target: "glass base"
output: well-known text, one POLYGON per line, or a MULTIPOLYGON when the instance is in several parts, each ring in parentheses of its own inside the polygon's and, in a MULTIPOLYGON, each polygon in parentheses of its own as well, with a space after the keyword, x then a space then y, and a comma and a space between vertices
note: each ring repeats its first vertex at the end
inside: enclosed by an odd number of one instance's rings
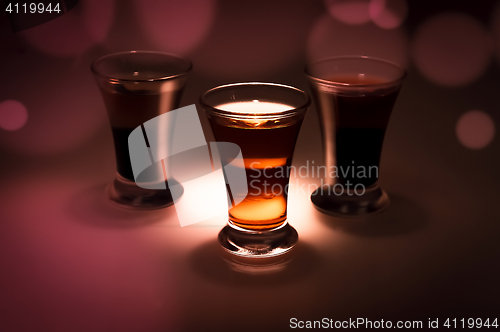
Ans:
POLYGON ((170 206, 183 195, 183 190, 176 190, 173 197, 170 189, 147 189, 139 187, 134 182, 117 175, 116 179, 108 187, 108 195, 112 203, 123 208, 139 210, 151 210, 163 208, 170 206))
POLYGON ((362 196, 353 191, 345 191, 341 193, 335 192, 334 185, 325 185, 319 188, 311 194, 311 199, 316 209, 323 213, 334 216, 343 217, 353 217, 370 214, 378 213, 384 211, 390 204, 390 200, 387 194, 377 184, 367 188, 362 196))
POLYGON ((227 224, 220 232, 218 236, 219 242, 226 251, 239 256, 259 258, 277 256, 288 252, 298 242, 298 234, 296 230, 286 222, 285 224, 277 229, 273 230, 259 232, 255 231, 245 231, 236 229, 227 224))

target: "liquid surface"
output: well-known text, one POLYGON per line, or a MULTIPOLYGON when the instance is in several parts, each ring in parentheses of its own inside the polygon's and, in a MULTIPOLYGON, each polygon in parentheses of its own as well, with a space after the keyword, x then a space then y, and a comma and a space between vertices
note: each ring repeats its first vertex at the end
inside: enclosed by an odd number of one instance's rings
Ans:
POLYGON ((391 80, 385 78, 372 75, 360 74, 354 74, 350 75, 338 75, 332 76, 325 80, 332 82, 354 85, 373 85, 389 83, 391 80))
POLYGON ((293 107, 289 105, 278 103, 266 102, 255 100, 253 101, 239 102, 222 104, 217 106, 216 108, 222 110, 232 112, 248 114, 257 114, 276 113, 285 111, 293 109, 293 107))

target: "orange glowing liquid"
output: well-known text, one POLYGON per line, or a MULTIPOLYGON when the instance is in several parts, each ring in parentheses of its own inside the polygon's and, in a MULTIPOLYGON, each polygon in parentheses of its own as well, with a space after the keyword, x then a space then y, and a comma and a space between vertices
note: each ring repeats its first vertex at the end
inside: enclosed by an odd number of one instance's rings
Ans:
MULTIPOLYGON (((280 119, 259 119, 258 113, 266 112, 257 112, 251 119, 238 120, 213 116, 209 116, 210 121, 216 140, 223 142, 231 142, 237 144, 241 149, 244 161, 248 187, 248 193, 243 197, 244 193, 231 192, 234 201, 243 199, 241 202, 229 209, 228 214, 231 223, 242 228, 252 230, 262 230, 271 229, 282 225, 287 220, 287 194, 289 178, 288 169, 291 164, 292 156, 301 121, 294 118, 280 119)), ((256 109, 264 107, 266 103, 257 103, 256 109)), ((228 103, 228 108, 232 107, 228 103)))
MULTIPOLYGON (((245 170, 247 178, 248 188, 248 193, 240 203, 229 209, 229 220, 234 224, 243 228, 256 230, 263 229, 268 229, 280 226, 284 223, 287 217, 287 186, 289 178, 286 172, 287 168, 290 164, 287 159, 292 158, 250 158, 250 161, 245 160, 245 170)), ((240 198, 237 193, 232 192, 233 198, 240 198)))

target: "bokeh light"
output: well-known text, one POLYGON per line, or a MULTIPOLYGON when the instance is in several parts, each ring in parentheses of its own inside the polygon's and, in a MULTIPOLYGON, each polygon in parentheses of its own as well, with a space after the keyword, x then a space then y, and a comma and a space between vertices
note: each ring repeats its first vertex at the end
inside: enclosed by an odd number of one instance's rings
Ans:
POLYGON ((456 134, 460 143, 467 148, 476 150, 484 148, 491 143, 495 135, 495 124, 491 117, 485 112, 478 110, 474 110, 464 113, 458 120, 456 127, 456 134))
POLYGON ((0 128, 5 130, 12 131, 17 130, 23 127, 26 123, 28 119, 28 113, 26 107, 20 102, 16 100, 7 100, 0 103, 0 128))
POLYGON ((55 75, 49 79, 40 72, 31 76, 30 80, 24 80, 22 88, 15 84, 11 87, 6 88, 6 95, 12 95, 13 99, 18 99, 21 95, 25 96, 23 103, 29 111, 29 119, 21 130, 13 131, 6 131, 0 130, 0 147, 27 155, 44 155, 61 153, 70 151, 82 145, 93 137, 106 124, 106 112, 98 90, 85 62, 80 68, 72 68, 64 66, 66 73, 62 75, 55 75))
POLYGON ((370 15, 369 10, 370 0, 325 0, 325 4, 327 7, 328 11, 332 17, 344 23, 349 24, 355 25, 367 23, 370 19, 370 15))
POLYGON ((421 25, 416 32, 412 47, 412 56, 417 67, 426 78, 437 84, 454 87, 469 84, 478 79, 485 71, 491 58, 493 47, 490 35, 480 22, 469 16, 459 13, 444 13, 430 18, 421 25))
POLYGON ((369 11, 370 17, 375 24, 382 28, 387 29, 393 29, 399 27, 405 19, 407 15, 408 11, 408 6, 406 0, 370 0, 369 11))
POLYGON ((84 1, 80 1, 77 6, 65 14, 53 20, 35 27, 19 32, 19 35, 23 37, 37 50, 49 55, 66 57, 83 53, 95 45, 105 40, 113 21, 115 6, 115 0, 88 0, 84 1))
POLYGON ((326 13, 316 22, 309 34, 308 49, 308 55, 309 61, 313 61, 333 56, 352 55, 364 55, 376 57, 391 61, 405 67, 408 61, 408 39, 405 33, 400 29, 395 29, 389 30, 381 28, 372 23, 354 26, 344 24, 332 18, 326 13))
POLYGON ((134 2, 139 20, 139 26, 145 30, 145 35, 161 50, 181 54, 186 54, 195 48, 203 39, 209 31, 214 19, 216 5, 214 0, 196 1, 198 0, 175 0, 171 1, 155 0, 142 0, 134 2))

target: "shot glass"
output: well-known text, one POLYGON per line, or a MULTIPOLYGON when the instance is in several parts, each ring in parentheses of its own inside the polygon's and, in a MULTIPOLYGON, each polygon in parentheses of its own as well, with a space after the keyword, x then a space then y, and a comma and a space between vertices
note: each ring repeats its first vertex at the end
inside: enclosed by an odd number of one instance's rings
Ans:
MULTIPOLYGON (((178 56, 164 53, 148 51, 131 51, 107 55, 95 60, 91 66, 91 70, 96 80, 103 98, 108 115, 114 142, 117 170, 116 178, 108 188, 109 197, 111 201, 123 207, 138 209, 153 209, 165 207, 173 204, 174 199, 170 192, 165 174, 159 168, 157 177, 153 181, 164 182, 167 189, 146 189, 137 185, 134 176, 129 154, 128 137, 133 130, 147 121, 159 115, 178 108, 181 96, 189 73, 192 67, 191 62, 178 56)), ((158 142, 149 142, 149 146, 153 146, 160 149, 168 149, 168 124, 164 124, 164 128, 159 128, 165 137, 157 137, 158 142)))
MULTIPOLYGON (((289 174, 295 143, 305 114, 310 104, 310 99, 307 93, 291 86, 269 83, 237 83, 216 87, 204 93, 200 100, 211 125, 216 141, 234 143, 241 149, 247 181, 247 191, 241 192, 227 190, 231 203, 228 213, 228 225, 219 232, 219 242, 227 251, 241 256, 256 257, 268 257, 285 253, 293 247, 298 239, 297 231, 287 223, 287 205, 289 174)), ((222 164, 228 164, 230 160, 222 160, 222 164)))
POLYGON ((327 214, 346 217, 381 212, 389 206, 391 200, 378 184, 380 160, 384 138, 391 113, 406 74, 404 69, 393 63, 380 59, 364 56, 349 56, 332 58, 310 64, 306 69, 321 125, 326 168, 326 183, 312 193, 311 200, 318 210, 327 214))

